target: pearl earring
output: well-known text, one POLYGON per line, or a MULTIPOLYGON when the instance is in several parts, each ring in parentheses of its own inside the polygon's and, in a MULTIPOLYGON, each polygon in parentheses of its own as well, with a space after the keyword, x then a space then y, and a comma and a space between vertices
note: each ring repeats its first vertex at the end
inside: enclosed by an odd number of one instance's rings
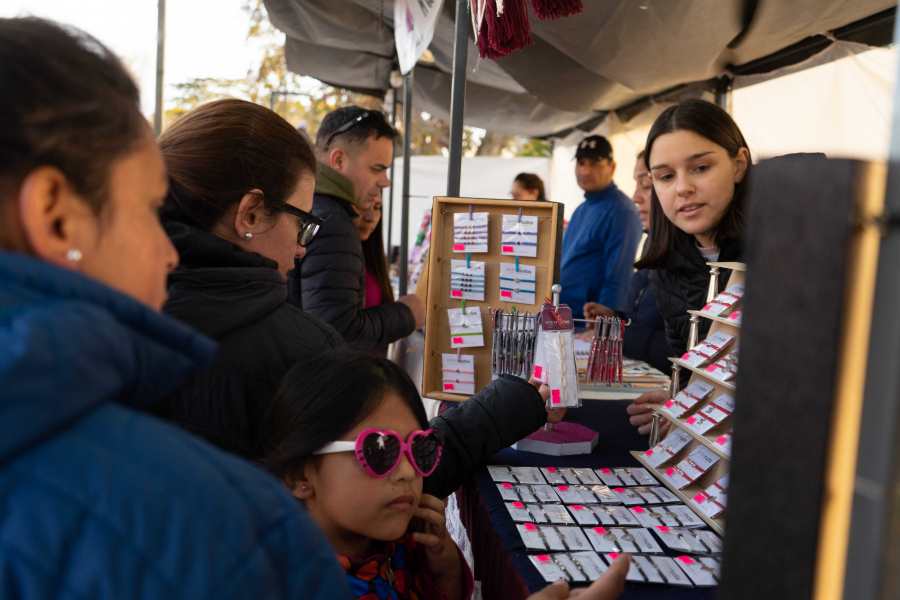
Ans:
POLYGON ((82 258, 82 254, 80 250, 72 248, 68 251, 66 256, 69 261, 76 262, 80 261, 82 258))
POLYGON ((252 237, 252 233, 248 232, 244 234, 244 237, 247 239, 251 239, 252 237))

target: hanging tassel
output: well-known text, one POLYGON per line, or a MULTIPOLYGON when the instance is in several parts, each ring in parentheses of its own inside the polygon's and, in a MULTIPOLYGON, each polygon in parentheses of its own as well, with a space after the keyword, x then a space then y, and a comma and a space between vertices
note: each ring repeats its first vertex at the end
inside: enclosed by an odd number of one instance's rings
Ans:
POLYGON ((528 18, 528 11, 525 0, 487 0, 481 30, 478 36, 479 57, 495 60, 506 56, 516 50, 520 50, 534 43, 530 35, 530 24, 528 18))
POLYGON ((536 16, 540 19, 556 19, 573 15, 582 12, 583 8, 581 0, 531 0, 533 9, 536 16))

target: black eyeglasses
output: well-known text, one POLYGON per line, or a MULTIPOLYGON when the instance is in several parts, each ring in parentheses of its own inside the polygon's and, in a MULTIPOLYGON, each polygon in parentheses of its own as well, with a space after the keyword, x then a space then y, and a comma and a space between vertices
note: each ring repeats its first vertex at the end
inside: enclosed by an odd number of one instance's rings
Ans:
POLYGON ((301 222, 301 228, 297 237, 297 242, 299 246, 304 247, 308 246, 312 241, 320 228, 324 224, 324 220, 314 216, 287 203, 277 203, 276 208, 299 218, 301 222))
POLYGON ((357 117, 352 119, 341 126, 329 135, 325 144, 325 149, 329 146, 334 137, 346 132, 366 119, 370 116, 380 114, 370 111, 365 111, 357 117))

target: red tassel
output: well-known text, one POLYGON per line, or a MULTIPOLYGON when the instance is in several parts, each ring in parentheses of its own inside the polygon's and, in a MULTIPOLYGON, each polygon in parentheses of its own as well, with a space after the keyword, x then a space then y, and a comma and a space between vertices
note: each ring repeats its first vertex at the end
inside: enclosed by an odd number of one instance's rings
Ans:
POLYGON ((522 49, 534 43, 530 35, 530 27, 527 8, 524 0, 505 0, 502 14, 498 16, 495 0, 487 0, 482 29, 478 38, 478 45, 481 58, 494 59, 501 58, 516 50, 522 49))
POLYGON ((581 0, 532 0, 532 7, 536 16, 540 19, 556 19, 573 15, 582 12, 583 8, 581 0))

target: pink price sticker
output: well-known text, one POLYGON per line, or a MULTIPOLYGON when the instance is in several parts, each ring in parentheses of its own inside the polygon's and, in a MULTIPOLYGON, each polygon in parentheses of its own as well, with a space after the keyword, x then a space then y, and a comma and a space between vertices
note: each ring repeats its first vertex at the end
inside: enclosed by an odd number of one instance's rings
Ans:
POLYGON ((681 360, 687 360, 690 356, 690 352, 686 352, 686 353, 682 355, 681 360))
POLYGON ((723 446, 727 443, 728 439, 724 436, 721 436, 715 440, 715 443, 719 445, 723 445, 723 446))
POLYGON ((513 487, 511 483, 502 483, 502 487, 507 488, 511 488, 513 487))
POLYGON ((703 307, 702 311, 707 311, 712 308, 712 304, 708 304, 703 307))
POLYGON ((535 525, 531 523, 525 523, 524 526, 525 529, 529 531, 534 531, 537 529, 535 525))
POLYGON ((524 504, 521 502, 515 501, 517 502, 512 502, 512 506, 516 508, 524 508, 524 504))
POLYGON ((619 554, 620 553, 608 553, 607 556, 613 560, 615 560, 618 558, 619 554))
POLYGON ((716 364, 715 364, 708 366, 706 369, 707 372, 714 372, 717 368, 716 364))
POLYGON ((687 556, 681 556, 676 559, 678 560, 684 564, 687 565, 695 564, 695 562, 691 557, 687 556))
POLYGON ((462 337, 453 337, 452 339, 452 343, 455 344, 463 344, 464 342, 462 337))
POLYGON ((539 562, 548 562, 552 559, 547 555, 537 555, 536 558, 539 562))
POLYGON ((568 491, 568 487, 564 485, 562 485, 557 488, 561 491, 568 491))
POLYGON ((560 394, 560 390, 556 389, 552 390, 551 391, 551 400, 552 404, 559 404, 561 403, 560 394))
POLYGON ((514 247, 512 246, 502 246, 502 252, 514 252, 514 247))
POLYGON ((738 319, 741 315, 742 314, 738 311, 736 311, 729 315, 728 319, 733 320, 734 320, 738 319))
POLYGON ((553 467, 546 467, 547 472, 549 472, 553 473, 557 472, 557 469, 553 467))
POLYGON ((623 488, 619 487, 620 488, 614 488, 614 491, 618 493, 624 493, 627 491, 623 488))
POLYGON ((657 529, 662 532, 671 532, 671 529, 665 526, 656 526, 657 529))
POLYGON ((645 453, 646 456, 650 456, 654 454, 654 453, 653 449, 648 449, 645 453))
POLYGON ((604 468, 600 469, 600 471, 605 474, 610 474, 611 472, 611 470, 607 468, 604 468))
POLYGON ((454 244, 453 249, 455 251, 465 251, 465 245, 463 244, 454 244))
POLYGON ((695 502, 700 503, 701 503, 705 501, 705 496, 702 492, 700 493, 699 493, 691 499, 695 502))
POLYGON ((594 527, 593 530, 596 533, 600 535, 605 535, 607 532, 605 528, 603 527, 594 527))
POLYGON ((675 471, 674 467, 670 467, 666 472, 666 475, 671 477, 672 476, 674 475, 675 471))
POLYGON ((512 293, 511 291, 501 290, 501 297, 510 298, 512 298, 512 293))
POLYGON ((643 508, 639 507, 633 507, 631 510, 636 513, 639 514, 646 512, 643 508))
POLYGON ((536 365, 535 364, 534 371, 534 377, 539 378, 541 378, 542 374, 542 366, 536 365))
POLYGON ((667 401, 664 406, 667 408, 670 408, 675 405, 675 404, 674 400, 671 399, 667 401))
POLYGON ((686 424, 690 425, 694 424, 697 420, 698 419, 694 416, 693 416, 684 421, 687 423, 686 424))
POLYGON ((454 297, 462 297, 463 293, 461 290, 451 290, 451 296, 454 297))
POLYGON ((574 510, 584 510, 584 507, 580 505, 572 505, 570 508, 574 510))
POLYGON ((450 383, 445 383, 444 386, 444 390, 454 390, 454 384, 450 383))

